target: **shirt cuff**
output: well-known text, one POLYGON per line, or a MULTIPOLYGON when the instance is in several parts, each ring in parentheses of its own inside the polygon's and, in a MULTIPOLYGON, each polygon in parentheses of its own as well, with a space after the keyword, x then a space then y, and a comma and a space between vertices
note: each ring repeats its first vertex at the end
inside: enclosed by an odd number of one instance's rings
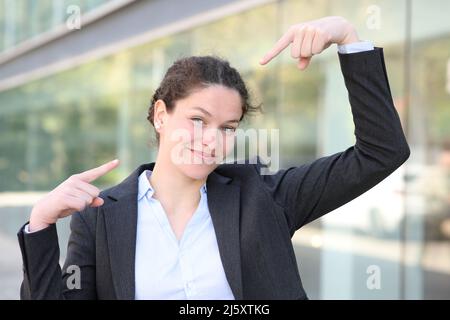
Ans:
POLYGON ((34 233, 30 231, 29 228, 29 223, 25 225, 23 230, 25 230, 23 231, 27 234, 34 233))
POLYGON ((357 42, 343 45, 338 45, 338 52, 342 54, 346 54, 355 53, 361 52, 374 50, 374 47, 371 41, 361 41, 357 42))

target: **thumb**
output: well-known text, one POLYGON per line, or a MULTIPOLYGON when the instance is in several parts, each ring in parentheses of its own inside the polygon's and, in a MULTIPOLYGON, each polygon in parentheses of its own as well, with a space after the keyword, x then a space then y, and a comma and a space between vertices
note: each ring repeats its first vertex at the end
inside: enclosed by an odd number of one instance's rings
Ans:
POLYGON ((102 198, 98 197, 97 197, 91 202, 90 207, 98 207, 103 205, 104 204, 104 200, 102 198))
POLYGON ((298 63, 298 65, 297 65, 300 70, 305 70, 309 65, 312 58, 313 57, 306 57, 308 58, 301 57, 298 63))

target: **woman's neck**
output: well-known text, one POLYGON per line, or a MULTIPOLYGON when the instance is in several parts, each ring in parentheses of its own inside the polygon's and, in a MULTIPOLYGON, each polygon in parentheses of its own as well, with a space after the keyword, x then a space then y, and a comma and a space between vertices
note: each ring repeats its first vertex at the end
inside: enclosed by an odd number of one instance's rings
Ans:
POLYGON ((167 158, 158 153, 152 173, 149 180, 154 192, 153 196, 162 203, 168 214, 176 215, 191 211, 192 208, 196 208, 200 200, 200 188, 207 181, 198 180, 188 177, 178 170, 178 168, 167 158))

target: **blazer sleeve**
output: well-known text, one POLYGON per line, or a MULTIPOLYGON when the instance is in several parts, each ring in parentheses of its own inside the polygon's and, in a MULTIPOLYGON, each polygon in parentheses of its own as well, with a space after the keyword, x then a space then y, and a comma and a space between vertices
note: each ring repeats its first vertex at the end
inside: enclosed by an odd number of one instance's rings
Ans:
POLYGON ((278 171, 272 175, 260 175, 260 169, 265 166, 259 160, 254 166, 262 180, 265 187, 276 203, 283 207, 291 235, 297 230, 306 224, 343 205, 367 191, 387 177, 407 160, 410 154, 410 150, 405 137, 398 114, 394 106, 387 75, 382 48, 376 48, 372 51, 349 54, 339 54, 341 68, 348 94, 355 127, 354 133, 356 137, 356 144, 342 152, 317 159, 311 163, 278 171))
POLYGON ((22 300, 48 299, 52 300, 69 299, 96 299, 95 278, 95 244, 93 234, 84 220, 79 211, 72 215, 70 226, 71 232, 68 244, 67 257, 62 270, 59 263, 60 254, 56 224, 53 224, 46 228, 32 233, 25 233, 23 226, 18 234, 18 238, 23 260, 23 280, 20 291, 20 296, 22 300))

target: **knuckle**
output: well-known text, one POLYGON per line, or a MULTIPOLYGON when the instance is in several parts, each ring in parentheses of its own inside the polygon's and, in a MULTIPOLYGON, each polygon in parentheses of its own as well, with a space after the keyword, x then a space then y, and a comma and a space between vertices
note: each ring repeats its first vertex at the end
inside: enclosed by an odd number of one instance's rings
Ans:
POLYGON ((77 201, 76 202, 74 206, 74 210, 75 209, 79 211, 85 210, 84 209, 86 205, 85 201, 81 199, 77 201))
POLYGON ((301 35, 304 30, 305 26, 301 25, 295 25, 293 26, 291 31, 293 32, 296 37, 301 36, 301 35))
POLYGON ((69 182, 73 183, 77 181, 79 177, 79 175, 78 174, 74 174, 70 176, 67 180, 69 182))
POLYGON ((90 194, 87 193, 83 194, 83 195, 81 199, 82 200, 87 204, 90 204, 88 203, 92 202, 93 197, 90 194))
POLYGON ((63 187, 64 190, 68 190, 74 188, 75 186, 75 182, 72 178, 71 180, 67 180, 63 187))
POLYGON ((303 32, 304 28, 303 26, 297 26, 294 28, 294 32, 296 36, 302 35, 300 34, 303 32))
POLYGON ((301 56, 304 57, 305 57, 309 56, 309 52, 310 52, 306 46, 302 46, 301 52, 301 56))
POLYGON ((298 57, 298 53, 297 55, 295 48, 292 48, 291 50, 291 54, 290 52, 292 58, 297 58, 298 57))
POLYGON ((85 200, 80 198, 66 197, 65 207, 72 209, 72 210, 81 211, 85 208, 86 204, 85 205, 85 200))
POLYGON ((70 192, 72 189, 72 187, 70 183, 67 183, 56 190, 52 191, 56 195, 61 195, 70 194, 70 192))

